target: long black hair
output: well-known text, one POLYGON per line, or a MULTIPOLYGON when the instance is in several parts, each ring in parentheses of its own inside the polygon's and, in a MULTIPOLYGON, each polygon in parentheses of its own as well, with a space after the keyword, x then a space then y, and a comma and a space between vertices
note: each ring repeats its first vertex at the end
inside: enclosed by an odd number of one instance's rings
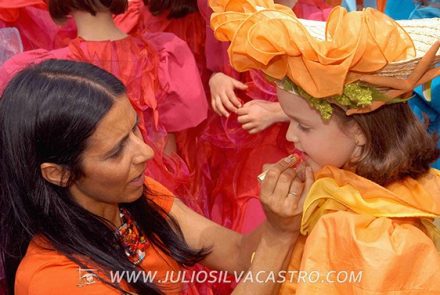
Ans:
POLYGON ((198 11, 197 0, 144 0, 145 4, 153 15, 158 15, 164 12, 164 11, 168 11, 167 18, 181 18, 191 13, 198 11))
MULTIPOLYGON (((82 268, 97 268, 104 276, 98 275, 100 280, 123 292, 120 286, 109 281, 109 270, 130 271, 139 269, 130 262, 115 234, 115 229, 104 219, 91 213, 74 202, 67 187, 57 186, 46 181, 41 174, 40 165, 45 162, 55 163, 68 169, 71 175, 70 183, 82 177, 81 168, 81 156, 87 146, 88 139, 93 133, 100 120, 108 113, 116 98, 126 93, 123 84, 111 74, 91 64, 59 60, 50 60, 25 69, 13 78, 6 88, 0 101, 0 255, 4 260, 8 294, 13 294, 16 271, 32 238, 39 236, 48 241, 52 247, 76 263, 82 268)), ((193 250, 185 242, 181 231, 176 222, 151 201, 143 197, 132 203, 123 205, 131 214, 142 231, 152 243, 182 265, 193 265, 207 255, 207 249, 193 250)), ((137 292, 143 294, 161 293, 155 285, 138 280, 129 285, 137 292)))

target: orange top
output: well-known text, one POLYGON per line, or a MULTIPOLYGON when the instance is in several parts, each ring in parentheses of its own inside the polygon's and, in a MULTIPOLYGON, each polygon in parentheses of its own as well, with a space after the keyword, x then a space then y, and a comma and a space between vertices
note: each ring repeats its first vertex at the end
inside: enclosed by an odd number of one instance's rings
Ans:
MULTIPOLYGON (((96 279, 93 275, 83 270, 75 263, 70 260, 64 255, 49 247, 43 247, 40 238, 36 237, 31 242, 23 259, 20 264, 16 274, 15 289, 15 294, 21 295, 30 294, 70 294, 120 294, 120 292, 96 279)), ((147 271, 151 271, 151 277, 156 273, 154 280, 158 286, 166 294, 180 294, 182 287, 180 283, 158 285, 158 282, 165 279, 166 274, 173 271, 177 273, 180 269, 179 265, 171 258, 167 256, 155 246, 151 245, 145 253, 145 257, 139 266, 148 273, 147 271)), ((174 198, 168 190, 158 183, 150 178, 145 178, 145 184, 154 192, 155 196, 147 196, 169 213, 173 204, 174 198)), ((127 290, 127 284, 122 280, 121 287, 127 290)), ((175 273, 174 278, 178 276, 175 273)))

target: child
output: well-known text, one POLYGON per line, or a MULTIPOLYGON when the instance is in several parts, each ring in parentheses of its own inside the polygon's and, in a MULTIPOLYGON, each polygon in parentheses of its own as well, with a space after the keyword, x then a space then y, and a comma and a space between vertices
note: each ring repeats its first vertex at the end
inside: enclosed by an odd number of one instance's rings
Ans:
POLYGON ((347 13, 342 7, 335 8, 330 15, 325 32, 323 23, 300 21, 288 10, 269 1, 248 1, 242 6, 235 5, 236 10, 224 12, 228 1, 211 1, 215 11, 211 23, 217 37, 232 42, 229 51, 232 65, 238 70, 261 69, 280 87, 279 98, 282 107, 291 120, 286 138, 303 152, 305 161, 314 171, 315 182, 310 189, 304 189, 301 195, 306 196, 301 227, 302 238, 297 243, 289 265, 291 272, 281 290, 281 294, 440 294, 440 234, 432 219, 440 217, 440 172, 428 166, 440 156, 434 139, 414 116, 406 102, 411 96, 413 87, 424 84, 440 74, 440 69, 434 66, 439 60, 440 19, 405 22, 403 27, 376 10, 368 9, 361 12, 347 13), (349 274, 359 277, 348 279, 349 274))
POLYGON ((99 1, 75 1, 75 5, 69 2, 58 0, 50 0, 49 10, 53 18, 60 21, 71 15, 75 20, 78 31, 78 37, 70 42, 69 46, 51 51, 43 50, 29 51, 11 58, 0 70, 0 89, 19 70, 31 63, 36 63, 49 58, 60 58, 90 62, 113 73, 123 81, 127 87, 130 100, 139 114, 141 131, 145 139, 155 146, 156 156, 150 168, 151 175, 163 182, 178 195, 184 198, 188 195, 185 185, 189 180, 189 174, 183 160, 174 152, 173 133, 195 126, 206 118, 207 103, 193 56, 185 43, 171 34, 163 33, 141 33, 131 36, 118 29, 112 18, 112 14, 123 13, 127 6, 127 0, 99 1))

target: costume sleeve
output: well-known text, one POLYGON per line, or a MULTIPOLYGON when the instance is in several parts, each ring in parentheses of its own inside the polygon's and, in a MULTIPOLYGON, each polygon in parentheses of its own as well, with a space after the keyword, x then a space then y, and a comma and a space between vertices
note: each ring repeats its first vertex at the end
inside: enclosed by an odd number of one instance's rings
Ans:
POLYGON ((297 294, 421 294, 440 294, 440 256, 436 249, 432 240, 421 230, 409 220, 394 220, 387 218, 376 218, 343 211, 325 214, 317 223, 307 239, 301 264, 301 269, 308 275, 315 271, 319 272, 319 279, 316 283, 309 280, 305 283, 299 281, 297 294))
POLYGON ((143 11, 144 9, 144 4, 142 0, 132 0, 128 2, 128 9, 122 14, 114 16, 114 21, 118 28, 124 32, 128 34, 134 33, 141 24, 143 11))
POLYGON ((157 98, 158 104, 159 120, 163 125, 167 132, 175 132, 184 130, 196 126, 204 120, 207 116, 208 105, 198 69, 193 56, 187 44, 173 34, 167 33, 146 33, 145 35, 149 41, 157 51, 159 55, 159 61, 158 76, 161 87, 161 90, 157 98))

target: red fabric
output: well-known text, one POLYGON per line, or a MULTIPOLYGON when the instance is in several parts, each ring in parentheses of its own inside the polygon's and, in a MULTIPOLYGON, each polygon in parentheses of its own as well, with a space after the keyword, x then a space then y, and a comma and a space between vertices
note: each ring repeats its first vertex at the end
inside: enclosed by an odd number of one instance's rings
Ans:
POLYGON ((155 16, 151 14, 147 7, 144 7, 142 21, 143 19, 143 28, 152 32, 168 32, 174 34, 187 43, 194 56, 200 73, 205 86, 206 86, 209 78, 209 74, 206 67, 205 48, 205 43, 206 35, 205 28, 206 24, 200 12, 194 12, 185 16, 186 17, 175 19, 168 19, 168 10, 159 15, 155 16))
POLYGON ((175 132, 195 126, 205 119, 207 110, 207 102, 194 60, 189 49, 185 43, 171 34, 164 33, 150 34, 146 33, 141 37, 130 37, 117 41, 91 42, 78 39, 73 40, 69 46, 64 48, 50 51, 40 50, 29 51, 15 56, 4 64, 0 69, 0 91, 4 88, 9 80, 17 72, 29 64, 41 62, 50 58, 80 60, 89 62, 108 70, 121 79, 127 86, 129 98, 143 121, 140 126, 145 139, 155 151, 155 158, 149 163, 147 174, 164 184, 184 201, 189 206, 200 213, 195 202, 195 198, 190 195, 188 187, 191 180, 191 175, 184 161, 176 154, 169 156, 164 154, 167 132, 175 132), (153 113, 155 108, 158 115, 158 120, 154 121, 153 113))
MULTIPOLYGON (((240 232, 249 232, 258 226, 264 219, 264 214, 259 201, 259 184, 256 176, 261 173, 263 164, 272 163, 287 155, 293 150, 293 146, 286 141, 285 134, 287 127, 287 123, 275 124, 262 132, 255 135, 249 135, 237 121, 237 117, 233 113, 229 118, 221 117, 212 112, 203 126, 199 127, 193 141, 196 145, 196 152, 191 152, 187 137, 181 144, 188 160, 195 171, 197 180, 193 191, 200 196, 200 202, 205 214, 214 221, 224 226, 240 232)), ((215 40, 212 31, 209 27, 209 21, 211 10, 208 6, 207 1, 200 1, 198 3, 201 14, 205 19, 207 67, 213 72, 222 72, 248 85, 248 90, 244 92, 237 92, 237 96, 244 102, 254 99, 259 99, 277 102, 276 93, 274 86, 265 81, 260 75, 254 72, 238 73, 231 68, 226 51, 227 45, 215 40)))
POLYGON ((42 49, 50 50, 66 46, 70 40, 76 37, 76 27, 72 19, 68 21, 61 27, 55 24, 48 13, 46 3, 42 0, 20 0, 14 1, 4 0, 0 0, 0 20, 8 27, 15 27, 19 30, 22 41, 25 50, 42 49))

